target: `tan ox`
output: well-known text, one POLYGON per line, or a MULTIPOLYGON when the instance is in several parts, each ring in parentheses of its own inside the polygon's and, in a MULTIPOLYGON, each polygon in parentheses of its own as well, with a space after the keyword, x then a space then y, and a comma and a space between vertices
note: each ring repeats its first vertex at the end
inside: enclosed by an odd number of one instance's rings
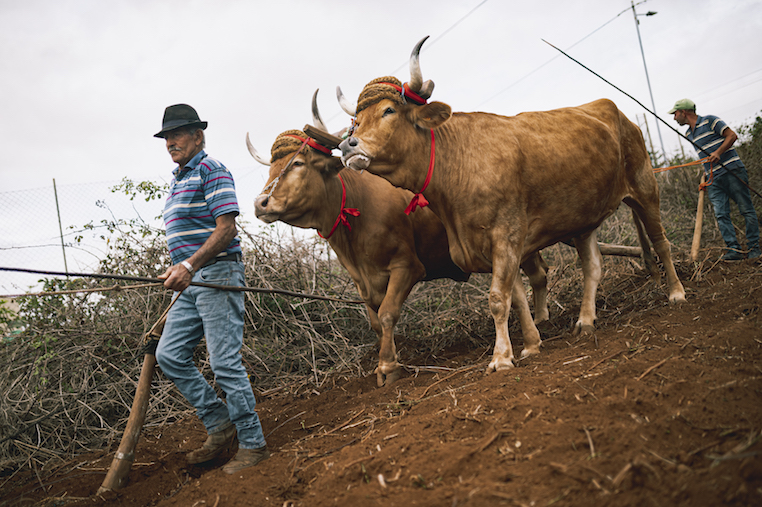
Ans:
POLYGON ((645 230, 665 268, 672 302, 684 301, 685 294, 671 259, 670 248, 660 221, 658 188, 641 133, 609 100, 600 100, 577 107, 507 117, 486 113, 452 113, 449 105, 439 102, 426 103, 434 87, 431 81, 423 83, 417 58, 424 39, 418 43, 411 57, 411 83, 403 89, 395 78, 380 78, 366 85, 358 100, 356 121, 350 136, 341 145, 345 166, 378 174, 394 185, 424 194, 446 228, 452 260, 466 272, 493 272, 488 304, 496 326, 496 342, 488 372, 512 367, 514 358, 506 324, 512 299, 520 293, 514 289, 520 263, 530 254, 556 242, 574 238, 586 274, 585 298, 595 303, 588 286, 588 277, 600 277, 601 259, 593 231, 624 201, 642 220, 645 230))
MULTIPOLYGON (((383 179, 366 172, 344 171, 340 158, 331 156, 329 149, 299 130, 283 132, 273 144, 271 161, 264 160, 246 138, 251 155, 262 164, 270 166, 270 176, 264 190, 255 200, 256 216, 267 224, 279 220, 297 227, 316 229, 328 242, 355 283, 366 306, 370 323, 379 340, 379 364, 376 371, 378 385, 390 384, 399 377, 400 371, 394 340, 394 329, 400 315, 400 309, 416 282, 441 278, 465 281, 470 277, 452 262, 443 225, 432 211, 425 209, 409 216, 402 211, 413 195, 408 191, 396 188, 383 179), (344 210, 358 210, 356 216, 344 210), (340 209, 346 223, 340 218, 340 209)), ((533 288, 536 311, 540 320, 547 320, 546 287, 546 266, 539 255, 530 256, 523 266, 533 288)), ((517 298, 519 315, 525 340, 538 341, 539 335, 533 322, 522 286, 522 298, 517 298)), ((336 147, 340 139, 330 142, 331 135, 325 135, 329 147, 336 147)), ((316 111, 313 97, 313 110, 316 124, 322 124, 316 111)))

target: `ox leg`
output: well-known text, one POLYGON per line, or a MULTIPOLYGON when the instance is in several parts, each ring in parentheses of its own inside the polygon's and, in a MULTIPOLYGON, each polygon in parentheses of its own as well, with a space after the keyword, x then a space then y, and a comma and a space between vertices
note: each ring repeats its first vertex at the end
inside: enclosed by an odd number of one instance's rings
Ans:
POLYGON ((508 321, 513 295, 524 299, 524 304, 528 305, 523 287, 517 291, 516 283, 519 267, 518 259, 510 258, 513 252, 521 249, 511 249, 506 245, 493 245, 493 251, 503 251, 506 258, 493 260, 493 273, 489 296, 489 307, 495 324, 496 334, 496 340, 493 352, 493 356, 487 368, 487 373, 508 369, 514 367, 514 357, 508 330, 508 321))
POLYGON ((541 339, 540 334, 532 317, 523 285, 519 276, 517 276, 514 282, 512 296, 512 308, 517 312, 521 325, 524 344, 520 357, 522 359, 540 352, 541 339))
POLYGON ((401 370, 396 351, 396 345, 394 339, 394 330, 400 316, 401 307, 409 294, 417 279, 422 277, 415 278, 412 274, 414 270, 407 268, 392 271, 386 293, 378 311, 378 319, 381 332, 380 337, 379 362, 376 371, 378 388, 392 384, 400 378, 401 370))
POLYGON ((575 246, 582 263, 584 283, 583 294, 579 318, 572 333, 585 335, 594 333, 594 323, 596 319, 596 312, 595 303, 597 288, 601 278, 602 268, 602 257, 597 242, 597 235, 595 230, 588 235, 575 238, 575 246))
POLYGON ((685 302, 685 290, 678 277, 671 256, 671 249, 663 228, 661 224, 659 208, 658 188, 652 193, 656 197, 649 200, 649 206, 643 205, 638 201, 632 198, 628 198, 623 201, 631 207, 641 220, 656 253, 664 266, 667 277, 669 296, 669 302, 674 303, 685 302))
POLYGON ((521 266, 529 281, 532 288, 535 314, 534 321, 536 325, 549 320, 549 314, 547 300, 547 273, 549 268, 538 251, 530 255, 521 266))
POLYGON ((370 325, 374 332, 376 333, 378 341, 380 347, 382 342, 383 332, 377 311, 372 308, 371 306, 366 303, 366 308, 370 325))
POLYGON ((646 232, 642 223, 634 209, 631 209, 633 221, 636 227, 638 237, 642 252, 642 257, 645 265, 651 276, 655 280, 660 280, 660 273, 655 258, 654 258, 646 232))
POLYGON ((383 387, 390 377, 393 376, 390 383, 397 379, 399 375, 396 351, 396 346, 393 337, 394 325, 396 321, 389 327, 387 313, 387 325, 383 325, 378 313, 366 305, 371 326, 377 335, 379 343, 379 362, 375 372, 377 376, 377 383, 378 387, 383 387))

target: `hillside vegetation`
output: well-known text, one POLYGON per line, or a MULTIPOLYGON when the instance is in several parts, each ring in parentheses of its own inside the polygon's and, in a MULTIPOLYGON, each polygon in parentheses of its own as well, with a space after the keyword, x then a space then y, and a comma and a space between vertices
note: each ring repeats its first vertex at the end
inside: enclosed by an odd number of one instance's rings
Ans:
MULTIPOLYGON (((43 480, 55 473, 58 464, 78 454, 114 447, 121 436, 129 412, 143 357, 141 339, 169 303, 172 295, 158 286, 113 290, 114 282, 85 279, 46 279, 45 291, 81 291, 49 296, 30 296, 17 299, 21 313, 0 312, 0 321, 24 331, 0 344, 0 477, 0 487, 19 473, 32 470, 43 480), (85 289, 99 289, 103 292, 81 292, 85 289)), ((325 242, 316 235, 302 239, 279 235, 276 228, 259 227, 240 221, 248 286, 335 297, 345 302, 328 301, 265 293, 247 293, 244 361, 259 397, 279 392, 294 395, 321 390, 338 375, 362 377, 371 373, 376 343, 354 285, 325 242)), ((487 303, 489 275, 474 275, 467 284, 441 280, 417 285, 407 300, 396 333, 405 337, 406 347, 418 355, 431 357, 456 344, 465 347, 489 347, 495 334, 487 303)), ((663 222, 682 276, 689 277, 717 260, 723 244, 709 206, 705 207, 701 259, 694 265, 688 259, 696 214, 699 168, 692 167, 659 174, 663 222)), ((169 261, 162 232, 137 223, 112 225, 111 253, 100 264, 101 273, 148 277, 160 275, 169 261)), ((567 322, 570 330, 579 308, 567 303, 581 297, 581 275, 574 250, 564 245, 555 245, 542 252, 553 269, 550 278, 550 302, 557 321, 567 322)), ((193 412, 169 381, 159 374, 154 383, 146 429, 172 424, 193 412)), ((749 170, 751 188, 762 189, 762 118, 740 129, 738 150, 749 170)), ((637 246, 629 210, 624 206, 601 226, 599 242, 637 246)), ((609 273, 644 273, 638 259, 606 257, 605 270, 609 273)), ((136 198, 160 198, 162 189, 146 183, 136 186, 126 182, 118 191, 132 192, 136 198)), ((213 379, 204 347, 198 347, 196 359, 204 375, 213 379)), ((519 327, 512 321, 511 336, 520 337, 519 327)), ((670 160, 672 165, 686 162, 681 155, 670 160)), ((743 223, 734 210, 742 239, 743 223)), ((759 214, 762 200, 754 197, 759 214)), ((598 317, 605 318, 607 310, 603 307, 598 317)), ((123 288, 136 284, 118 282, 123 288)))

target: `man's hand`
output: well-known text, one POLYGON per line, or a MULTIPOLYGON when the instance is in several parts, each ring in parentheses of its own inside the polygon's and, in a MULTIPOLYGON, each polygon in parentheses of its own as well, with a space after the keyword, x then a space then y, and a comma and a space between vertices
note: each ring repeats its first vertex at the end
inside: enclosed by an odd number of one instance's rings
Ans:
MULTIPOLYGON (((197 271, 219 253, 223 251, 237 235, 237 230, 235 222, 236 213, 231 212, 220 216, 215 219, 216 226, 210 237, 205 242, 190 258, 186 259, 197 271)), ((186 289, 190 284, 192 280, 192 276, 186 267, 179 263, 170 267, 158 278, 164 280, 164 285, 166 288, 178 291, 186 289)))
POLYGON ((185 266, 181 264, 171 266, 161 275, 157 278, 164 280, 164 286, 169 289, 177 291, 182 291, 187 288, 192 280, 192 276, 185 266))
POLYGON ((713 153, 709 155, 708 162, 711 164, 716 164, 720 162, 720 156, 726 152, 727 150, 731 148, 737 139, 735 132, 728 127, 726 127, 721 134, 724 139, 722 144, 713 153))

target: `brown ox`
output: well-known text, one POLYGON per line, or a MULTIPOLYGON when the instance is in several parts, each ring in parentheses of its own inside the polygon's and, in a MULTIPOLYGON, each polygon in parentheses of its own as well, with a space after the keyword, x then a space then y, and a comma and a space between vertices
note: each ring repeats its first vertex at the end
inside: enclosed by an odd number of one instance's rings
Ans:
MULTIPOLYGON (((261 195, 255 199, 256 216, 268 224, 278 220, 297 227, 316 229, 328 242, 355 283, 366 306, 370 324, 379 339, 379 363, 376 371, 378 385, 391 384, 400 374, 394 339, 394 328, 399 318, 401 307, 413 286, 419 281, 443 278, 465 281, 469 276, 456 266, 450 258, 445 230, 440 220, 429 210, 425 209, 409 216, 402 212, 413 194, 405 190, 396 188, 383 179, 366 172, 344 171, 339 157, 333 157, 312 138, 307 146, 301 146, 307 137, 305 132, 295 130, 282 133, 274 142, 269 163, 261 158, 247 138, 248 149, 257 161, 270 166, 270 177, 261 195), (359 215, 353 216, 345 212, 346 224, 340 223, 339 212, 347 209, 358 209, 359 215)), ((529 257, 523 267, 529 276, 540 318, 547 319, 546 292, 546 267, 537 253, 529 257)), ((539 341, 539 334, 533 322, 522 286, 521 297, 516 297, 523 335, 527 341, 539 341)))
POLYGON ((399 92, 401 83, 394 78, 380 78, 366 85, 359 97, 352 135, 340 144, 345 166, 378 174, 394 185, 422 193, 428 176, 425 196, 447 230, 452 260, 466 272, 493 272, 488 304, 496 326, 496 343, 488 372, 513 367, 513 353, 508 333, 507 321, 520 263, 531 253, 557 242, 574 238, 585 272, 585 299, 594 305, 594 287, 588 287, 588 279, 600 278, 600 256, 593 231, 624 201, 637 214, 666 270, 670 302, 684 301, 685 293, 671 260, 670 248, 660 221, 658 188, 641 133, 609 100, 600 100, 581 106, 507 117, 486 113, 452 113, 449 105, 439 102, 426 103, 434 87, 431 81, 423 83, 417 58, 424 39, 417 44, 411 56, 411 80, 404 99, 399 92))

